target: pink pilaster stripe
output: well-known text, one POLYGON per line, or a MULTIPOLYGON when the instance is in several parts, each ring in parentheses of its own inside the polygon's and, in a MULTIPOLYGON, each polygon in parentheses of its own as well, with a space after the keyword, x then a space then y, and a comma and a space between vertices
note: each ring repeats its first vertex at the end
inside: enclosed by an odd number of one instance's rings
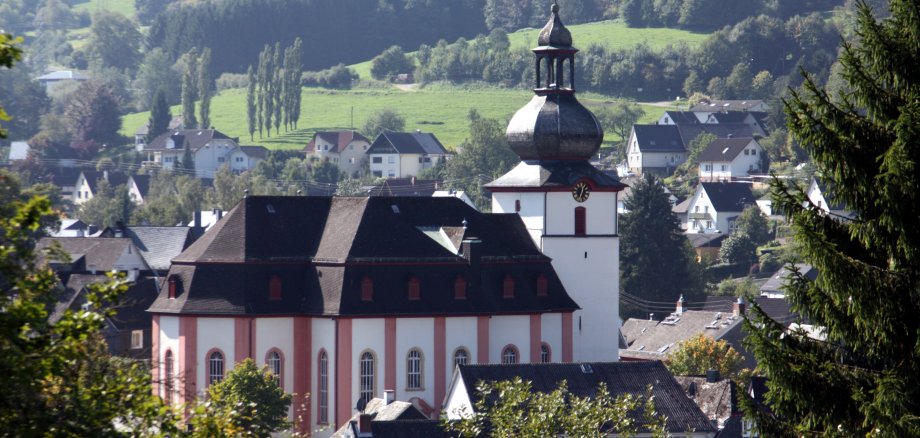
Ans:
POLYGON ((562 313, 562 362, 569 363, 573 361, 573 314, 569 312, 570 313, 562 313))
POLYGON ((336 335, 336 373, 335 378, 336 384, 335 401, 336 405, 335 414, 336 423, 335 430, 348 422, 351 417, 353 402, 358 398, 352 391, 352 319, 340 319, 336 321, 337 326, 336 335))
POLYGON ((434 321, 434 395, 435 399, 433 404, 435 412, 440 412, 442 408, 442 403, 445 396, 447 375, 446 352, 446 319, 443 317, 436 317, 434 321))
POLYGON ((396 390, 396 341, 397 331, 396 318, 385 318, 385 348, 384 352, 385 358, 385 367, 384 390, 396 390))
POLYGON ((489 317, 485 316, 479 316, 477 319, 477 363, 482 364, 489 364, 489 317))
POLYGON ((195 400, 197 393, 197 318, 193 317, 183 316, 179 318, 179 361, 180 377, 184 382, 184 390, 180 395, 180 402, 191 402, 195 400))
POLYGON ((540 355, 541 351, 542 333, 542 319, 540 314, 530 315, 530 363, 540 363, 541 359, 540 355))
POLYGON ((154 394, 160 395, 160 383, 159 385, 160 367, 162 366, 161 353, 159 349, 160 333, 159 315, 152 315, 151 340, 151 355, 152 389, 154 394))
POLYGON ((251 318, 238 317, 234 319, 234 360, 237 364, 250 357, 250 344, 252 340, 251 335, 251 318))
POLYGON ((307 436, 312 429, 312 412, 308 395, 310 391, 309 386, 312 374, 312 348, 311 319, 307 317, 294 317, 294 341, 293 368, 294 412, 295 418, 300 417, 297 430, 307 436))

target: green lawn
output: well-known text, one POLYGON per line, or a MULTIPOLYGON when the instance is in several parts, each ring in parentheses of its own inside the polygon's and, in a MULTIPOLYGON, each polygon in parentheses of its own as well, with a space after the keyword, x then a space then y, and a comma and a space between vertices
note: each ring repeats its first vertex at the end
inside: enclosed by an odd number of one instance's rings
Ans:
POLYGON ((135 0, 78 0, 71 3, 74 12, 87 11, 91 13, 102 10, 106 10, 119 13, 133 19, 135 16, 135 0))
MULTIPOLYGON (((641 43, 646 43, 654 50, 659 50, 679 42, 684 42, 692 47, 700 44, 709 34, 666 28, 629 28, 623 22, 615 20, 605 21, 567 26, 573 35, 574 45, 580 49, 587 49, 590 45, 595 44, 611 49, 620 49, 631 48, 641 43)), ((540 29, 522 29, 508 35, 513 47, 523 47, 530 48, 535 47, 540 29)))
MULTIPOLYGON (((467 113, 474 108, 484 117, 501 119, 504 124, 517 109, 526 104, 534 94, 523 89, 506 89, 481 85, 460 87, 436 84, 413 91, 404 91, 394 88, 363 88, 345 91, 310 88, 303 88, 301 119, 298 130, 260 139, 257 133, 253 141, 248 140, 244 89, 224 91, 213 99, 211 110, 212 125, 225 134, 241 138, 241 143, 263 145, 271 149, 298 149, 303 147, 317 130, 361 128, 365 120, 373 111, 384 108, 394 109, 406 117, 406 130, 419 129, 426 132, 432 132, 449 148, 457 147, 468 135, 467 113), (354 114, 353 126, 351 120, 352 109, 354 114)), ((133 136, 134 131, 148 121, 149 113, 136 113, 123 117, 123 134, 133 136)), ((616 103, 613 98, 585 93, 579 99, 593 110, 616 103)), ((645 107, 647 114, 643 122, 654 120, 660 115, 662 108, 645 107)), ((181 106, 171 108, 174 115, 181 114, 181 106)), ((608 135, 606 141, 616 140, 612 135, 608 135)))

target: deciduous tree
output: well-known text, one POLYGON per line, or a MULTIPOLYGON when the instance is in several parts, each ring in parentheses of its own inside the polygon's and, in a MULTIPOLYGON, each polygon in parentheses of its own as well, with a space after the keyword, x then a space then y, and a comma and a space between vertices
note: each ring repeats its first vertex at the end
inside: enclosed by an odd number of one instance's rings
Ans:
POLYGON ((368 117, 364 123, 362 132, 370 138, 374 138, 384 131, 402 131, 405 127, 405 118, 394 110, 386 108, 374 112, 368 117))
POLYGON ((784 290, 793 310, 824 330, 827 339, 817 340, 787 329, 757 310, 748 326, 748 341, 767 380, 766 402, 773 415, 757 418, 763 433, 772 436, 826 435, 843 436, 920 436, 920 317, 920 229, 916 223, 920 213, 920 172, 916 169, 920 158, 920 90, 916 68, 920 60, 916 36, 920 34, 920 6, 915 1, 890 0, 891 17, 879 22, 864 3, 859 9, 856 29, 857 41, 845 43, 840 58, 844 77, 851 86, 852 93, 833 97, 824 92, 807 74, 803 90, 794 92, 784 106, 790 131, 808 152, 825 182, 839 188, 834 200, 857 214, 854 220, 846 220, 827 215, 784 179, 772 182, 774 205, 788 217, 802 258, 820 272, 813 281, 794 271, 784 290))
POLYGON ((739 372, 743 357, 724 340, 717 341, 712 338, 701 333, 677 344, 672 352, 668 354, 666 365, 674 375, 703 375, 709 370, 718 370, 721 376, 732 377, 739 372))

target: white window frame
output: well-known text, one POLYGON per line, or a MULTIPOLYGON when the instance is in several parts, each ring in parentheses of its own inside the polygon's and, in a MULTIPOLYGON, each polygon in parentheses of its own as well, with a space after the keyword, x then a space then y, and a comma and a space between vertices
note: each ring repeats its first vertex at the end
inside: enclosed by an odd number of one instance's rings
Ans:
POLYGON ((225 361, 224 354, 218 350, 214 350, 208 356, 208 384, 211 385, 218 383, 224 379, 225 361))
POLYGON ((406 389, 410 391, 423 390, 423 356, 420 350, 416 348, 412 348, 407 354, 406 381, 406 389))
POLYGON ((359 398, 364 398, 365 402, 369 402, 373 397, 376 392, 376 356, 371 350, 365 350, 359 357, 359 398))
POLYGON ((131 338, 130 349, 142 349, 144 344, 143 335, 143 330, 131 330, 131 338))
POLYGON ((517 349, 514 345, 508 345, 502 350, 501 361, 502 364, 515 364, 519 363, 519 353, 517 349))
POLYGON ((318 407, 318 422, 321 424, 329 424, 329 411, 328 407, 329 393, 328 355, 324 350, 320 354, 318 366, 319 370, 319 379, 318 390, 319 394, 318 407))

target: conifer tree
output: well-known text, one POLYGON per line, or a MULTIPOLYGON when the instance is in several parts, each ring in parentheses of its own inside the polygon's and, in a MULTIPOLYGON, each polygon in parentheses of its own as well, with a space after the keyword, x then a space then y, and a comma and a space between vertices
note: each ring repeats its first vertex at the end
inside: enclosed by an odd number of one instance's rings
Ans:
POLYGON ((796 273, 787 283, 785 293, 795 311, 823 330, 824 340, 811 339, 800 332, 790 332, 758 311, 747 325, 749 343, 767 380, 766 401, 774 414, 757 418, 765 436, 920 436, 920 242, 920 168, 920 83, 915 66, 920 65, 920 4, 912 0, 890 0, 891 17, 877 23, 867 5, 860 3, 855 43, 844 42, 839 62, 849 90, 832 97, 807 75, 803 91, 795 92, 784 105, 790 132, 810 154, 817 170, 832 192, 830 202, 838 202, 857 214, 853 220, 826 214, 786 181, 776 180, 772 183, 774 202, 789 218, 802 258, 819 271, 813 282, 796 273))
POLYGON ((251 64, 247 71, 247 94, 246 98, 247 114, 247 123, 248 131, 250 134, 251 142, 254 138, 254 133, 256 129, 257 118, 256 97, 256 78, 251 64))
POLYGON ((671 213, 671 206, 662 183, 651 174, 646 173, 642 179, 632 187, 631 197, 626 201, 625 207, 628 211, 620 220, 621 250, 621 290, 627 294, 621 301, 621 314, 647 318, 648 313, 663 313, 644 304, 653 301, 656 306, 671 308, 670 303, 676 303, 682 294, 687 301, 699 300, 701 291, 694 259, 687 239, 680 229, 678 218, 671 213))
POLYGON ((151 106, 151 112, 148 124, 148 131, 145 142, 149 143, 158 136, 168 130, 172 117, 171 111, 167 101, 166 94, 162 89, 159 89, 154 96, 154 101, 151 106))
POLYGON ((209 48, 205 48, 202 52, 198 64, 198 85, 197 85, 200 104, 199 112, 201 120, 199 126, 202 129, 209 129, 211 126, 209 115, 210 111, 211 93, 211 85, 210 68, 211 52, 209 48))

